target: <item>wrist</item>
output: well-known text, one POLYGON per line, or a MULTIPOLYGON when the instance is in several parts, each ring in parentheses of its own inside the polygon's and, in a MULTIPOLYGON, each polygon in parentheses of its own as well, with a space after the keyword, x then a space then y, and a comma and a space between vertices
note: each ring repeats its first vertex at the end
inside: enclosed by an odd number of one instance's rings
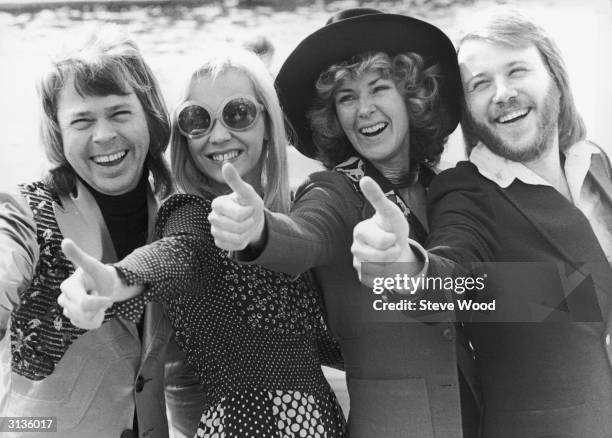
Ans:
POLYGON ((249 243, 247 248, 253 249, 254 250, 258 250, 264 247, 267 240, 267 230, 265 218, 265 215, 262 211, 261 219, 258 224, 254 233, 253 237, 249 243))
POLYGON ((111 268, 114 272, 115 279, 112 294, 109 298, 114 302, 124 301, 140 294, 145 289, 145 285, 135 284, 131 284, 126 276, 122 270, 115 266, 111 266, 111 268))

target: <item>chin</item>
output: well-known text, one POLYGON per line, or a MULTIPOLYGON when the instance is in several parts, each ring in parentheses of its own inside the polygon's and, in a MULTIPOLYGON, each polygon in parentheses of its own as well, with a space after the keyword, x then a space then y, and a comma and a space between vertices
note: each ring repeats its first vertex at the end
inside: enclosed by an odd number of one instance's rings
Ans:
POLYGON ((543 141, 533 141, 521 147, 517 147, 515 142, 506 142, 502 140, 490 141, 485 144, 490 150, 499 155, 512 161, 521 162, 528 162, 539 158, 548 148, 547 143, 543 141))

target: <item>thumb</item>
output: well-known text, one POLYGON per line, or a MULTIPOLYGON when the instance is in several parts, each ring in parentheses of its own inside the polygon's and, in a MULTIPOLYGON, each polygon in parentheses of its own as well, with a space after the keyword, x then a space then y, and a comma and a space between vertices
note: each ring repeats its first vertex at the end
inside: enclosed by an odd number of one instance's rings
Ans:
POLYGON ((395 234, 399 243, 408 237, 409 231, 409 227, 405 217, 400 208, 388 199, 387 199, 379 185, 372 179, 372 178, 365 176, 360 181, 360 187, 365 197, 372 205, 376 211, 376 220, 379 226, 385 231, 395 234))
POLYGON ((231 163, 225 163, 222 168, 222 174, 227 184, 237 196, 240 204, 244 206, 256 204, 255 203, 261 199, 252 186, 245 182, 240 176, 238 172, 231 163))
POLYGON ((96 289, 100 292, 111 286, 112 288, 112 280, 109 281, 108 271, 106 265, 92 257, 82 250, 70 239, 64 239, 61 245, 62 249, 66 256, 76 267, 80 267, 86 274, 90 276, 94 283, 96 289))

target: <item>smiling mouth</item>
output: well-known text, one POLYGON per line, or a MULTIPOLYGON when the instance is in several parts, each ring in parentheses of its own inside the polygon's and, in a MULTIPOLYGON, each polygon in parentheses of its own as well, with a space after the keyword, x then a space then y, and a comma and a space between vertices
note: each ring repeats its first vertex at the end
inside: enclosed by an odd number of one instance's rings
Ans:
POLYGON ((506 124, 515 122, 522 119, 530 113, 530 108, 524 108, 526 109, 521 109, 513 111, 497 118, 495 120, 497 123, 506 124))
POLYGON ((360 134, 370 137, 371 137, 375 136, 379 134, 388 126, 388 122, 380 122, 368 127, 361 128, 358 130, 360 134))
POLYGON ((128 152, 127 150, 122 151, 104 155, 97 155, 90 158, 93 162, 99 165, 104 166, 114 166, 120 163, 127 156, 128 152))
POLYGON ((207 158, 213 161, 217 162, 221 162, 230 161, 242 154, 242 152, 237 150, 233 150, 223 153, 215 153, 206 155, 207 158))

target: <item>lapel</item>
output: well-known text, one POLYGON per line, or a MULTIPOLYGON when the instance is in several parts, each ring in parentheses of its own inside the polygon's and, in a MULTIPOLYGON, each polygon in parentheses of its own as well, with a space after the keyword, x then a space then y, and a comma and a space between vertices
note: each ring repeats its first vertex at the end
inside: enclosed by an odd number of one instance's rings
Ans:
POLYGON ((608 203, 612 204, 612 173, 610 169, 610 164, 607 158, 607 156, 603 154, 593 154, 591 160, 591 166, 589 170, 589 174, 598 187, 602 196, 606 199, 608 203))
MULTIPOLYGON (((105 263, 112 263, 117 261, 117 256, 109 232, 97 203, 85 186, 77 178, 76 193, 59 197, 62 205, 54 204, 54 211, 57 222, 63 237, 72 239, 80 248, 93 257, 105 263)), ((118 323, 124 326, 130 334, 140 340, 135 324, 118 318, 118 323)))
POLYGON ((612 269, 587 219, 582 212, 568 201, 552 187, 528 185, 516 180, 506 189, 497 188, 510 203, 521 212, 521 213, 547 242, 558 251, 563 261, 585 277, 591 277, 596 288, 600 305, 608 324, 612 325, 612 269))
MULTIPOLYGON (((612 172, 610 163, 604 151, 600 154, 593 154, 591 160, 591 166, 589 170, 589 174, 598 187, 603 198, 605 198, 610 205, 612 205, 612 172)), ((609 334, 612 333, 612 304, 609 310, 605 333, 609 334)), ((612 287, 612 278, 609 278, 608 290, 609 294, 612 287)), ((610 360, 612 366, 612 357, 608 356, 610 360)), ((612 293, 610 298, 612 301, 612 293)))
POLYGON ((586 217, 566 199, 552 187, 527 184, 516 180, 505 189, 497 188, 502 194, 530 223, 549 244, 556 249, 565 261, 573 265, 577 263, 596 260, 601 258, 593 256, 593 247, 598 248, 597 255, 604 255, 586 217))
POLYGON ((105 263, 111 263, 117 261, 115 250, 108 230, 96 201, 82 183, 77 178, 76 195, 72 194, 60 197, 62 205, 54 203, 54 211, 57 222, 64 238, 70 238, 82 249, 93 257, 105 263))
MULTIPOLYGON (((112 263, 117 261, 116 253, 107 227, 105 223, 101 212, 94 198, 81 182, 77 178, 76 195, 60 196, 61 205, 54 203, 53 207, 57 223, 63 236, 71 239, 82 249, 93 257, 105 263, 112 263)), ((141 365, 149 353, 161 319, 164 314, 159 303, 149 303, 146 308, 144 316, 144 325, 141 354, 141 365)), ((152 240, 154 233, 154 227, 158 202, 152 191, 148 190, 147 198, 148 218, 148 242, 152 240)), ((134 337, 140 341, 137 329, 134 323, 122 319, 118 319, 134 337)))

